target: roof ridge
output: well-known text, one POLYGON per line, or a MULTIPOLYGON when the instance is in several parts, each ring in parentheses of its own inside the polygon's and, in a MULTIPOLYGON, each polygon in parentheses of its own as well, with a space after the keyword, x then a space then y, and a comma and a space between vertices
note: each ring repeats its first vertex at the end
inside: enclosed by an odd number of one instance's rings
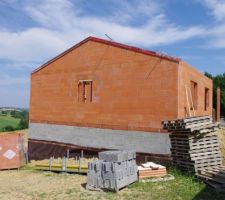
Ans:
POLYGON ((30 73, 33 74, 39 71, 51 63, 65 55, 71 51, 77 48, 85 43, 89 41, 93 41, 109 45, 124 49, 125 49, 139 53, 146 54, 144 55, 149 55, 159 57, 170 61, 177 62, 177 63, 181 61, 181 59, 177 57, 167 55, 148 50, 141 48, 128 45, 112 41, 99 38, 91 36, 88 37, 70 48, 53 58, 42 65, 30 73))

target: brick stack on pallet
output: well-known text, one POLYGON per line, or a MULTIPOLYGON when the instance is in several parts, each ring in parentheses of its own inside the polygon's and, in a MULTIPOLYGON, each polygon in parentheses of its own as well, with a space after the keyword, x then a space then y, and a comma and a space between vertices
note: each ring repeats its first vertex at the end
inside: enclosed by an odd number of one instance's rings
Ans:
MULTIPOLYGON (((163 128, 170 132, 171 150, 172 161, 172 165, 185 171, 193 171, 200 178, 207 181, 210 185, 214 186, 214 181, 207 179, 205 171, 211 171, 208 169, 222 169, 222 159, 217 135, 216 131, 218 130, 218 123, 213 123, 211 116, 202 116, 200 117, 194 117, 182 119, 167 121, 163 121, 163 128)), ((224 184, 225 182, 225 178, 223 178, 224 184)))
POLYGON ((87 186, 86 188, 91 190, 100 189, 104 188, 113 190, 118 191, 122 188, 136 181, 137 181, 137 172, 136 157, 136 153, 131 151, 106 151, 104 152, 100 152, 99 155, 99 160, 94 161, 88 164, 87 181, 87 186))
POLYGON ((167 172, 166 167, 165 167, 161 165, 156 164, 152 162, 149 162, 145 163, 140 166, 138 166, 138 174, 139 180, 144 179, 156 177, 159 178, 157 177, 162 177, 167 175, 167 172))

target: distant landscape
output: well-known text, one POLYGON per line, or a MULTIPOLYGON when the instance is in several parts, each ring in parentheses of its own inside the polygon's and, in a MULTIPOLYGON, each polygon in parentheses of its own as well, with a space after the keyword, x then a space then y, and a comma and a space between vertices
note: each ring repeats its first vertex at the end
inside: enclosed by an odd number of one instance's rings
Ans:
POLYGON ((0 132, 4 132, 11 131, 20 130, 28 128, 29 120, 29 113, 28 109, 16 108, 0 108, 0 132))

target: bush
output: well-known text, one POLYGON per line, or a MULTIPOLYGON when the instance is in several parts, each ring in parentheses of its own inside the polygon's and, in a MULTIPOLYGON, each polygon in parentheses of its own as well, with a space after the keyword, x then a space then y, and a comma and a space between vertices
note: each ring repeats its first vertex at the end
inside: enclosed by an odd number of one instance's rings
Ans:
POLYGON ((19 123, 18 128, 20 130, 29 128, 28 127, 28 120, 24 118, 21 118, 21 119, 19 123))
POLYGON ((3 115, 7 115, 7 111, 3 111, 5 110, 1 111, 2 116, 3 115))
POLYGON ((11 111, 11 113, 10 113, 12 117, 17 118, 22 118, 23 116, 21 112, 15 111, 11 111))
POLYGON ((14 131, 15 129, 15 128, 9 125, 3 128, 3 132, 10 131, 14 131))

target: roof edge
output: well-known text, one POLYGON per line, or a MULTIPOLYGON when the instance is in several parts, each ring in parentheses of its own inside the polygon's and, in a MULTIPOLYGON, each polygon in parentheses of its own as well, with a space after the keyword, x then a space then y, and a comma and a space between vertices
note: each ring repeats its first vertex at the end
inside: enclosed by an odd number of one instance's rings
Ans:
POLYGON ((198 70, 198 69, 191 65, 187 62, 184 60, 182 60, 181 63, 182 65, 182 63, 185 64, 181 66, 187 67, 193 71, 197 72, 200 76, 208 80, 208 81, 212 81, 213 80, 208 77, 202 72, 198 70))
POLYGON ((147 55, 154 56, 161 58, 178 63, 182 60, 181 59, 176 57, 171 56, 158 53, 153 51, 147 50, 140 48, 115 42, 91 36, 88 37, 70 48, 53 58, 48 61, 36 69, 31 72, 31 74, 33 74, 39 71, 47 66, 58 59, 75 49, 79 47, 85 43, 89 41, 92 41, 100 43, 109 45, 120 48, 140 53, 147 55))

